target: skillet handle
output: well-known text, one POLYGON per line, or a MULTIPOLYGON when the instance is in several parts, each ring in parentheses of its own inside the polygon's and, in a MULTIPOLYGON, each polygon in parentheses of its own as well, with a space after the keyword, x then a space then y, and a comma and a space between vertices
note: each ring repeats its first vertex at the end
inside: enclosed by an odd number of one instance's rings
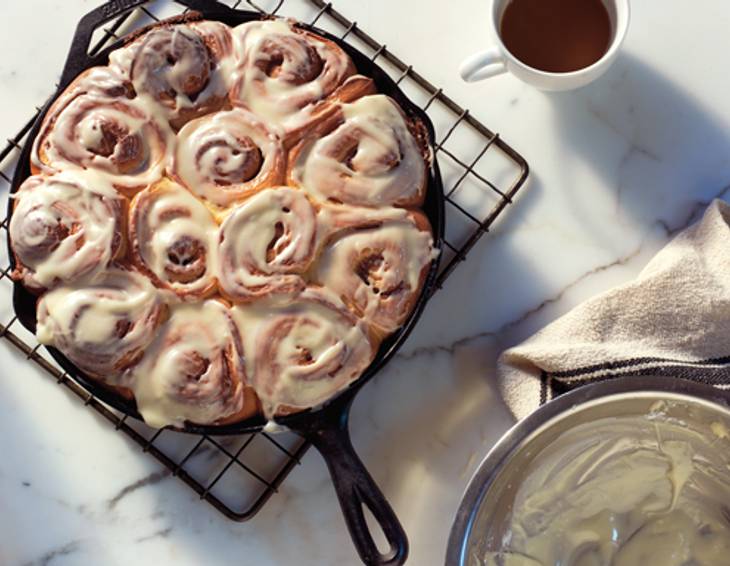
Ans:
MULTIPOLYGON (((102 25, 111 20, 129 13, 134 9, 150 1, 151 0, 110 0, 86 14, 82 17, 77 26, 69 53, 61 76, 60 87, 64 88, 83 70, 91 66, 92 62, 88 52, 94 32, 102 25)), ((215 0, 176 0, 176 3, 209 16, 222 16, 235 12, 225 5, 215 0)))
POLYGON ((408 539, 396 515, 358 456, 353 448, 349 434, 348 426, 349 404, 339 414, 337 419, 320 421, 321 426, 304 433, 307 438, 317 449, 323 457, 328 467, 348 529, 361 559, 368 566, 399 566, 405 563, 408 553, 408 539), (368 508, 380 526, 390 547, 386 553, 381 553, 376 546, 365 518, 364 507, 368 508))

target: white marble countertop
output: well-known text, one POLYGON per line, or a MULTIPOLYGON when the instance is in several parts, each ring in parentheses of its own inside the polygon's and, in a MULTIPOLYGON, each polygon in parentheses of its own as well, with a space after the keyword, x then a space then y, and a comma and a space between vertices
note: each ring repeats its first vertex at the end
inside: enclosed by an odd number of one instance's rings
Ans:
MULTIPOLYGON (((335 0, 334 4, 502 135, 529 160, 532 170, 530 185, 492 233, 483 239, 428 308, 417 330, 401 353, 357 398, 352 417, 354 444, 401 519, 411 539, 411 564, 426 566, 442 564, 449 527, 466 482, 487 450, 512 421, 495 388, 494 361, 499 351, 523 339, 583 299, 632 277, 671 235, 694 219, 711 199, 730 190, 730 109, 725 38, 730 24, 730 3, 709 0, 699 9, 681 0, 643 0, 633 4, 632 23, 623 53, 608 75, 589 87, 573 93, 550 95, 535 91, 507 75, 474 85, 462 84, 456 72, 460 59, 487 44, 487 0, 399 0, 335 0)), ((219 565, 341 565, 358 564, 322 459, 311 450, 257 517, 244 525, 228 521, 177 480, 162 472, 162 467, 3 344, 0 348, 3 387, 0 397, 0 564, 52 566, 136 564, 219 565)), ((12 135, 45 98, 58 75, 75 23, 97 0, 28 0, 2 3, 4 30, 0 37, 0 122, 4 136, 12 135)))

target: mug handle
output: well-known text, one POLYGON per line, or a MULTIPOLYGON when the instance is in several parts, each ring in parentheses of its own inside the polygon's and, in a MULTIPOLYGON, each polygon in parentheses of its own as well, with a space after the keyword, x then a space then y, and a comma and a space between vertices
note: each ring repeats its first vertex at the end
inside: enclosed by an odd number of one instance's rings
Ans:
POLYGON ((496 45, 485 51, 477 53, 466 58, 462 63, 459 70, 462 79, 467 82, 473 82, 485 79, 506 72, 507 70, 505 57, 496 45))

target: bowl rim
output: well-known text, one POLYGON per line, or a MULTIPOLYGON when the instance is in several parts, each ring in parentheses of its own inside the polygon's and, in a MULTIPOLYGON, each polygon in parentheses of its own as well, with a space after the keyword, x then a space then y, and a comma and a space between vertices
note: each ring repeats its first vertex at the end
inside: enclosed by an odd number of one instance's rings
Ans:
POLYGON ((680 397, 692 399, 704 405, 710 405, 726 412, 730 411, 730 392, 701 382, 654 374, 647 376, 620 377, 588 384, 555 398, 509 428, 483 458, 470 479, 462 495, 448 538, 445 565, 450 566, 466 566, 467 545, 473 526, 486 494, 500 472, 515 452, 527 440, 536 436, 565 418, 599 404, 609 397, 618 397, 633 393, 638 397, 658 394, 670 397, 680 397))

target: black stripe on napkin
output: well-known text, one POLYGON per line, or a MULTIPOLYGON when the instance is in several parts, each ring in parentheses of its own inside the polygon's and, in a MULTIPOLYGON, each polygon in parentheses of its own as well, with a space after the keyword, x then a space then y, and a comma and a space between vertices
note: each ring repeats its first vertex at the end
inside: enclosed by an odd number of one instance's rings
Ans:
POLYGON ((618 377, 643 376, 657 375, 684 379, 717 387, 730 389, 730 356, 704 360, 692 361, 653 357, 635 358, 602 363, 575 369, 549 373, 543 371, 541 378, 540 402, 542 404, 564 393, 590 383, 610 380, 618 377))
POLYGON ((575 369, 550 373, 555 379, 588 375, 592 373, 602 372, 613 370, 621 370, 633 366, 647 364, 676 364, 689 367, 694 366, 721 365, 730 365, 730 356, 697 361, 679 360, 674 359, 653 357, 633 358, 625 360, 608 362, 593 365, 575 369))

